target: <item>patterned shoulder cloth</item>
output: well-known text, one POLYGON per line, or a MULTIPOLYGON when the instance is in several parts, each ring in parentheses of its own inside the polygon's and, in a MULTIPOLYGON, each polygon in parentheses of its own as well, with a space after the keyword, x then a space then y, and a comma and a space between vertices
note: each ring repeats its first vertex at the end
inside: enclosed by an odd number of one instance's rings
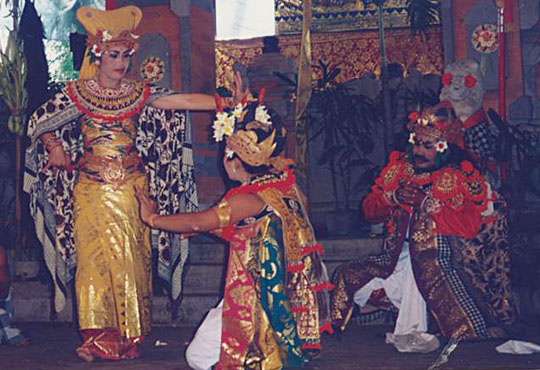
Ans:
POLYGON ((78 119, 83 115, 69 97, 67 90, 63 89, 37 109, 30 118, 28 126, 28 132, 31 142, 26 151, 24 179, 23 190, 30 195, 30 211, 34 220, 37 237, 44 249, 44 257, 45 263, 51 274, 55 287, 55 307, 58 312, 65 308, 67 284, 74 277, 75 261, 75 248, 72 232, 73 210, 73 199, 71 195, 76 181, 76 172, 73 167, 63 171, 43 170, 48 160, 48 152, 39 138, 46 133, 51 133, 60 141, 62 146, 70 158, 72 163, 76 163, 82 154, 82 144, 78 119))
MULTIPOLYGON (((156 99, 176 93, 168 89, 139 82, 123 81, 122 95, 107 101, 107 90, 96 90, 95 80, 73 81, 38 109, 30 118, 28 132, 31 142, 26 153, 24 189, 31 197, 30 206, 38 238, 44 249, 45 262, 55 284, 55 306, 58 313, 64 308, 67 285, 74 277, 76 254, 73 236, 73 191, 77 178, 76 166, 63 171, 43 170, 48 160, 48 152, 39 137, 46 133, 52 133, 61 143, 73 164, 77 163, 83 152, 80 118, 86 115, 96 119, 112 120, 133 118, 137 120, 137 130, 136 145, 147 170, 151 195, 159 195, 159 212, 166 213, 197 210, 198 202, 195 184, 190 126, 183 111, 168 111, 154 108, 149 104, 156 99)), ((159 252, 159 277, 171 285, 172 298, 181 296, 183 267, 187 259, 187 240, 180 240, 179 235, 154 231, 153 243, 159 252)))

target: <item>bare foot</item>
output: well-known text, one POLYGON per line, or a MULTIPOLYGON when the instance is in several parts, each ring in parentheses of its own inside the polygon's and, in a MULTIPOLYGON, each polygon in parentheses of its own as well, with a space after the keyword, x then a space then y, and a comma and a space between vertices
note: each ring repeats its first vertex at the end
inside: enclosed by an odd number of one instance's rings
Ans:
POLYGON ((90 351, 87 349, 83 347, 80 347, 76 349, 77 356, 81 359, 86 362, 93 362, 94 358, 90 351))

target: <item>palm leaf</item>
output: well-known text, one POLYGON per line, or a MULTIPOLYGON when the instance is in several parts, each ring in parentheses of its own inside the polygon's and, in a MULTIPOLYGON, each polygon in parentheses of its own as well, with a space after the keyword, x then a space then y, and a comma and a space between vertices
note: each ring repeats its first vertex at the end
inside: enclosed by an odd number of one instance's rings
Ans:
POLYGON ((440 2, 437 0, 407 0, 407 11, 412 33, 415 34, 420 33, 424 38, 426 35, 426 30, 428 26, 436 23, 439 19, 440 2))

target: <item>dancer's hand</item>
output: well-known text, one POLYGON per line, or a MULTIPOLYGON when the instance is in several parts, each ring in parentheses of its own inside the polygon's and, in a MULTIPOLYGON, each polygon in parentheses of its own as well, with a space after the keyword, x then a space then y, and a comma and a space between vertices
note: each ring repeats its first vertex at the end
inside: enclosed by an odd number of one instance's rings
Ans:
POLYGON ((420 207, 426 196, 426 193, 419 187, 409 183, 405 183, 400 186, 395 192, 395 197, 400 204, 406 204, 415 207, 420 207))
POLYGON ((152 214, 156 213, 157 209, 157 203, 149 198, 144 191, 139 185, 135 185, 134 188, 136 197, 139 202, 139 209, 141 220, 147 225, 149 219, 152 214))
POLYGON ((247 98, 249 92, 247 89, 243 89, 243 82, 242 77, 239 71, 238 70, 235 74, 234 79, 234 86, 233 95, 234 105, 235 105, 242 102, 245 98, 247 98))
POLYGON ((71 162, 69 157, 61 145, 58 145, 51 148, 48 154, 48 161, 43 169, 43 173, 50 168, 53 168, 53 171, 56 168, 65 169, 69 169, 71 166, 71 162))
POLYGON ((234 78, 233 97, 225 97, 221 99, 225 107, 230 108, 234 108, 237 104, 241 103, 246 100, 249 93, 248 89, 242 89, 242 85, 243 83, 242 78, 240 72, 236 71, 234 78))

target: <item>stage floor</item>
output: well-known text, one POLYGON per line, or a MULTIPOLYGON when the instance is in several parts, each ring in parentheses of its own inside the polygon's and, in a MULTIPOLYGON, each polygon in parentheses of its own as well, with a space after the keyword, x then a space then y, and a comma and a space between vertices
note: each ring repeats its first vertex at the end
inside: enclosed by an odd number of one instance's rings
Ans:
MULTIPOLYGON (((164 370, 189 370, 184 358, 185 348, 195 328, 155 327, 142 346, 140 359, 118 362, 96 362, 89 364, 81 362, 75 355, 75 348, 81 343, 73 324, 24 323, 19 326, 32 341, 30 345, 24 348, 15 348, 2 345, 0 349, 0 369, 44 369, 117 369, 126 368, 137 370, 159 369, 164 370), (157 340, 167 345, 156 346, 157 340)), ((438 357, 440 350, 427 354, 403 354, 396 351, 393 346, 384 343, 385 332, 392 330, 390 326, 352 325, 340 338, 326 337, 323 343, 324 347, 321 358, 309 364, 305 369, 422 369, 427 370, 438 357)), ((496 353, 495 348, 501 341, 476 343, 459 343, 457 348, 452 354, 448 362, 438 369, 540 369, 540 354, 530 355, 508 355, 496 353)), ((540 344, 540 338, 529 338, 540 344)))

